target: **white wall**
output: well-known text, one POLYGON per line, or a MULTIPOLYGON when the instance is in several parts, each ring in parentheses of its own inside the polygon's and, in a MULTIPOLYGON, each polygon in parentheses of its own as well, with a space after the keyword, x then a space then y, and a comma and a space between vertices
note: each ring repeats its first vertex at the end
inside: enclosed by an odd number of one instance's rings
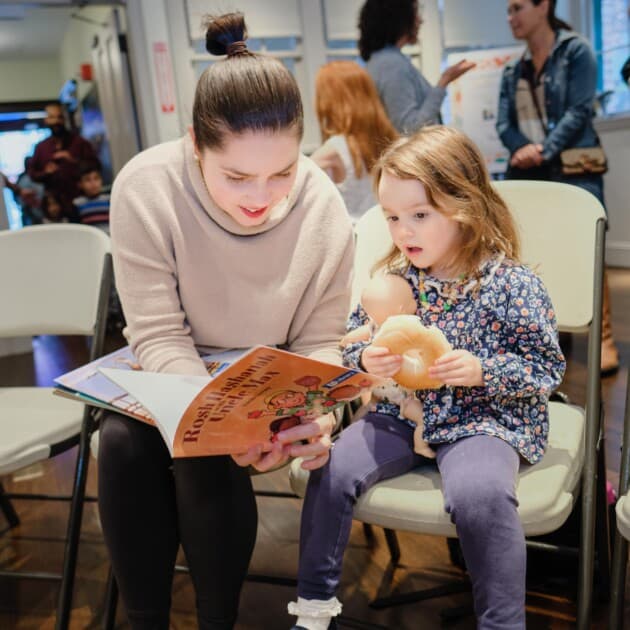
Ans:
POLYGON ((58 59, 42 58, 34 58, 21 61, 0 61, 0 85, 4 86, 0 101, 5 102, 40 100, 55 100, 58 96, 61 84, 60 80, 61 74, 58 59))
POLYGON ((614 119, 596 121, 596 127, 609 161, 609 171, 604 177, 604 191, 609 220, 609 230, 607 234, 606 257, 608 265, 630 268, 630 199, 628 181, 630 158, 630 117, 621 117, 614 119))
MULTIPOLYGON (((81 20, 71 19, 59 52, 59 64, 61 79, 57 88, 57 95, 62 85, 68 80, 73 78, 77 80, 77 96, 80 102, 91 87, 91 82, 82 81, 79 75, 80 65, 86 63, 92 64, 92 45, 95 37, 101 30, 101 26, 81 20)), ((111 11, 111 7, 84 7, 81 11, 81 16, 97 23, 105 23, 111 11)))

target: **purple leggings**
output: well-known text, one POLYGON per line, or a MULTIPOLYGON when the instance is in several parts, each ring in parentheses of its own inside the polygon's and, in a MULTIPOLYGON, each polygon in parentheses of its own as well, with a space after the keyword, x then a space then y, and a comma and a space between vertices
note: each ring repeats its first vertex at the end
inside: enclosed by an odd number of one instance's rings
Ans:
MULTIPOLYGON (((524 533, 517 512, 515 482, 520 458, 512 447, 498 437, 480 435, 461 439, 453 443, 437 445, 437 462, 442 478, 445 507, 455 525, 472 584, 478 629, 525 629, 525 588, 526 554, 524 533)), ((298 595, 307 599, 329 599, 335 595, 340 579, 343 555, 349 539, 354 505, 358 497, 377 482, 400 475, 429 461, 413 452, 412 428, 389 415, 369 414, 344 431, 336 442, 328 465, 311 473, 302 512, 298 595)))

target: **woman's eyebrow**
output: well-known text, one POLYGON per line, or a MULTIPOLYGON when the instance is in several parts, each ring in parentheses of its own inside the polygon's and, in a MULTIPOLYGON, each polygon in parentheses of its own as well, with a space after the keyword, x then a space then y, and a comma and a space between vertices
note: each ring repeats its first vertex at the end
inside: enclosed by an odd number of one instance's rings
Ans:
MULTIPOLYGON (((249 173, 244 172, 232 167, 228 166, 222 166, 221 168, 226 171, 228 171, 233 174, 244 177, 255 177, 256 175, 249 173)), ((283 173, 289 170, 297 163, 297 159, 284 168, 273 174, 276 175, 283 173)))

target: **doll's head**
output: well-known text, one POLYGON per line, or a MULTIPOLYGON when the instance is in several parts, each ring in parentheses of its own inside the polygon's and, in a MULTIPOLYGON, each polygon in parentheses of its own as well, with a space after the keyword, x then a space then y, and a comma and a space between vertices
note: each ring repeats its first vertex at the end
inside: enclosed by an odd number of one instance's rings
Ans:
POLYGON ((416 314, 416 304, 411 287, 407 281, 400 275, 389 273, 377 273, 370 280, 364 289, 361 296, 361 303, 368 315, 379 328, 389 316, 404 314, 416 314))

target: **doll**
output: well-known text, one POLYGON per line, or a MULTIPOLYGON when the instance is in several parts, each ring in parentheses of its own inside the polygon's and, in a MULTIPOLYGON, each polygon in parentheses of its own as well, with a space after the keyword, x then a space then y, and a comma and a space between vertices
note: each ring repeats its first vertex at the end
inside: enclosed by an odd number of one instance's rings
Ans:
MULTIPOLYGON (((371 321, 350 332, 343 337, 340 343, 342 347, 361 341, 370 341, 388 317, 395 315, 416 315, 416 305, 411 288, 405 279, 395 274, 388 273, 375 275, 366 286, 361 295, 361 303, 371 321)), ((435 458, 435 452, 423 438, 423 406, 415 395, 414 390, 403 387, 393 379, 385 379, 383 383, 372 389, 372 400, 385 400, 400 406, 400 417, 413 422, 416 426, 414 433, 414 452, 429 458, 435 458)), ((365 405, 357 412, 357 416, 367 410, 365 405)))

